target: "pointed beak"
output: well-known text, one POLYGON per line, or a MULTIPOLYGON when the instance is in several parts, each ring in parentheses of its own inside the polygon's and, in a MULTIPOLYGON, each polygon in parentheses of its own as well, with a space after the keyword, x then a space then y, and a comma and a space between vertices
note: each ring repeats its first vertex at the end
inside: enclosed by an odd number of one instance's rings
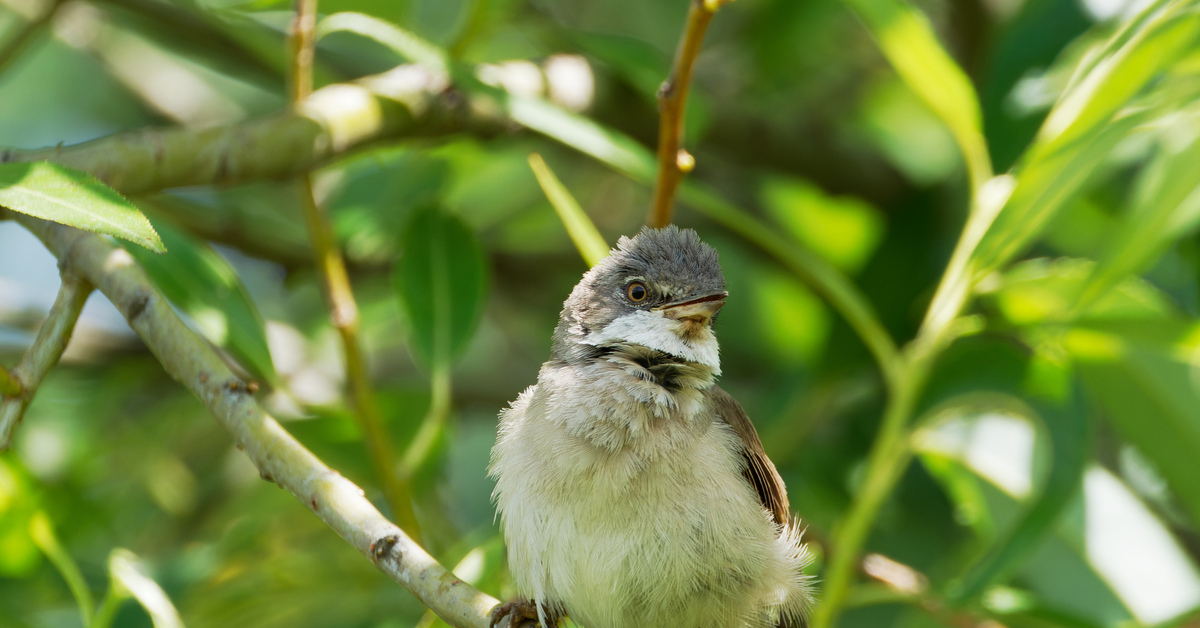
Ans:
POLYGON ((716 291, 708 292, 693 293, 678 301, 661 306, 653 309, 662 312, 668 318, 706 324, 723 306, 728 295, 727 291, 716 291))

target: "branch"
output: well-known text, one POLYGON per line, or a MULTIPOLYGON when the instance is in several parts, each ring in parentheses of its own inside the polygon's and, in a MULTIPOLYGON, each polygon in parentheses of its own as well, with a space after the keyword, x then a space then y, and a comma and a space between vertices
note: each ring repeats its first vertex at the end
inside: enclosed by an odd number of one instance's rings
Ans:
POLYGON ((472 116, 445 74, 414 65, 404 65, 375 76, 324 87, 286 111, 245 122, 200 129, 181 128, 145 129, 117 134, 69 147, 55 147, 32 150, 0 149, 0 162, 48 160, 89 173, 127 195, 185 186, 221 184, 284 178, 305 172, 345 153, 386 138, 440 136, 475 125, 489 129, 495 125, 489 117, 472 116))
POLYGON ((102 237, 21 214, 14 218, 35 234, 63 264, 96 286, 114 304, 164 367, 168 374, 193 392, 232 436, 238 447, 249 457, 263 477, 285 488, 350 544, 452 626, 459 628, 486 628, 496 600, 465 583, 434 560, 402 530, 385 519, 364 496, 362 489, 325 465, 264 412, 242 382, 210 346, 183 323, 130 255, 102 237))
POLYGON ((33 343, 10 374, 8 389, 0 403, 0 451, 6 450, 10 445, 12 435, 45 376, 61 357, 68 343, 82 309, 93 288, 78 278, 64 266, 61 288, 47 318, 41 326, 33 343), (15 390, 16 395, 8 394, 15 390))
POLYGON ((0 366, 0 397, 15 397, 22 394, 23 388, 19 380, 16 379, 10 371, 2 366, 0 366))
POLYGON ((688 90, 690 86, 692 71, 708 25, 715 13, 726 0, 692 0, 688 11, 684 33, 679 45, 670 75, 660 88, 658 94, 660 116, 659 139, 657 155, 658 167, 651 210, 647 222, 649 226, 661 228, 670 224, 676 190, 683 176, 694 168, 694 157, 680 148, 683 130, 683 123, 688 90))

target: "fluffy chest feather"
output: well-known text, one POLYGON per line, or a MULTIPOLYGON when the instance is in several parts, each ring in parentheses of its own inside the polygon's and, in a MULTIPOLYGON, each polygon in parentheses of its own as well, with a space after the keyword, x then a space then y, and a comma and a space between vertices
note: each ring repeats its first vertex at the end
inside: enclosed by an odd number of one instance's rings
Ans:
POLYGON ((640 626, 763 626, 766 608, 788 576, 787 554, 796 550, 781 546, 780 531, 770 523, 755 493, 743 477, 738 438, 727 425, 717 419, 700 386, 711 385, 711 379, 667 369, 654 374, 649 366, 607 360, 585 367, 547 364, 537 386, 529 388, 502 416, 500 437, 493 453, 492 474, 498 478, 496 498, 505 526, 511 568, 520 588, 535 599, 559 607, 588 628, 622 628, 640 626), (680 378, 674 390, 662 385, 664 375, 680 378))

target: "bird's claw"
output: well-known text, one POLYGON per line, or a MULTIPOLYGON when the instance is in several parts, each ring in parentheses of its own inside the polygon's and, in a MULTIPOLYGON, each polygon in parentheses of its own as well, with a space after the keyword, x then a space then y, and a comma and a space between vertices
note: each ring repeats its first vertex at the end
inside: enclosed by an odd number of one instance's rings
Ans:
POLYGON ((509 628, 517 628, 525 619, 531 619, 537 622, 539 618, 537 604, 532 600, 518 600, 497 605, 492 611, 489 628, 497 628, 503 626, 509 628), (504 623, 506 616, 508 621, 504 623))

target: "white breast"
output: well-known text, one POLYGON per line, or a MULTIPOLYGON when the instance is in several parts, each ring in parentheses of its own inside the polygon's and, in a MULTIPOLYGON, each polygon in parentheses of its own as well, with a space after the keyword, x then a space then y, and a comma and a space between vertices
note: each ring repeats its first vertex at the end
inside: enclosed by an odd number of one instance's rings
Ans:
POLYGON ((575 621, 589 628, 623 628, 669 626, 681 628, 763 626, 777 612, 799 613, 808 595, 801 571, 805 558, 793 530, 781 530, 771 522, 744 476, 736 434, 707 410, 700 391, 684 389, 667 402, 645 402, 644 383, 612 367, 594 366, 585 374, 564 366, 543 368, 538 385, 529 389, 503 414, 490 472, 497 478, 496 498, 508 541, 510 567, 521 592, 548 605, 560 605, 575 621))

